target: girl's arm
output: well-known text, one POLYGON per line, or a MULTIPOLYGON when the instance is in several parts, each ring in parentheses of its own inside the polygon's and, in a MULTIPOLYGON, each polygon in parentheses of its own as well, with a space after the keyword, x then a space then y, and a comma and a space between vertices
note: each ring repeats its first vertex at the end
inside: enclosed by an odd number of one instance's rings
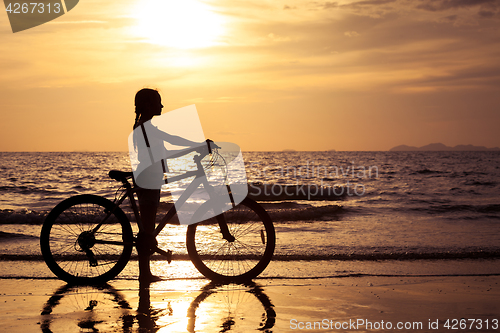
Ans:
POLYGON ((170 144, 183 147, 196 147, 207 143, 203 142, 195 142, 176 135, 172 135, 163 131, 162 131, 155 126, 151 124, 146 127, 147 131, 147 135, 154 137, 163 141, 169 142, 170 144))

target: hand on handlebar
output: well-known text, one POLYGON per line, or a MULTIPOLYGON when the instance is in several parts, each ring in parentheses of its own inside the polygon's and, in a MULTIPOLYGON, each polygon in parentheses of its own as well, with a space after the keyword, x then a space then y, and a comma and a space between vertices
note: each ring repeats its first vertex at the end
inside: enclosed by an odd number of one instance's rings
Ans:
POLYGON ((203 155, 210 154, 211 154, 213 149, 218 149, 222 148, 220 147, 211 140, 209 139, 208 139, 200 145, 196 150, 199 153, 203 155))
POLYGON ((211 154, 211 150, 214 149, 218 149, 222 148, 220 147, 211 140, 209 139, 207 139, 206 141, 207 143, 208 148, 209 146, 209 151, 211 154))

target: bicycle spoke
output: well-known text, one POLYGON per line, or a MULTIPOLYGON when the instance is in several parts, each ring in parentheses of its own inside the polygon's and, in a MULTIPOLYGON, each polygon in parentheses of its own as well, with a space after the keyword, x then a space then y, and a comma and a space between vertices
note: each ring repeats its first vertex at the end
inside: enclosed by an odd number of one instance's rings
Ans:
POLYGON ((106 281, 115 276, 123 269, 130 256, 133 244, 132 231, 129 222, 121 210, 113 208, 113 203, 106 199, 97 196, 87 195, 81 195, 65 200, 52 211, 47 218, 42 229, 41 239, 42 253, 50 269, 61 278, 69 282, 97 282, 106 281), (106 220, 95 233, 93 230, 106 218, 106 220), (115 209, 112 216, 105 212, 115 209))
POLYGON ((228 227, 230 233, 235 239, 233 243, 221 238, 221 234, 218 224, 217 218, 213 218, 199 226, 193 225, 188 228, 188 251, 196 267, 205 275, 214 279, 235 278, 252 278, 259 274, 269 263, 274 247, 274 229, 270 220, 263 210, 255 203, 250 200, 245 199, 242 204, 224 213, 224 220, 228 227), (269 232, 273 232, 270 239, 269 232), (257 213, 258 209, 262 213, 257 213))

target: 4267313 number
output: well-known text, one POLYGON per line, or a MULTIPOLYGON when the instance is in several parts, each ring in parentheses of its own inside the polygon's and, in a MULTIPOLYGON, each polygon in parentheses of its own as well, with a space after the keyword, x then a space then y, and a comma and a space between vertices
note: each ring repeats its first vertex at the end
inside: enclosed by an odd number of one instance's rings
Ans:
POLYGON ((26 14, 30 13, 33 14, 40 13, 38 14, 49 13, 60 13, 62 9, 61 7, 61 3, 52 3, 54 4, 48 3, 8 3, 10 4, 6 7, 6 11, 10 14, 26 14))
POLYGON ((447 329, 456 330, 462 330, 466 329, 473 330, 471 329, 480 330, 484 329, 486 330, 491 329, 495 330, 499 328, 499 319, 484 319, 486 320, 478 319, 467 319, 461 318, 463 319, 447 319, 443 327, 447 329))

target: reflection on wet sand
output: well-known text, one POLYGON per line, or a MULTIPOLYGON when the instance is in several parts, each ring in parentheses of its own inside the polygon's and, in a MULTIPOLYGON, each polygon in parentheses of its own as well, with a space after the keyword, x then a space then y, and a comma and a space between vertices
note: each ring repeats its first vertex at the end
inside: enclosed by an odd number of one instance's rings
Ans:
POLYGON ((98 286, 73 286, 67 285, 60 288, 46 301, 41 313, 40 327, 43 333, 72 332, 177 332, 221 332, 257 330, 264 332, 272 332, 276 316, 273 304, 261 286, 253 282, 242 284, 222 284, 210 283, 201 288, 201 293, 196 293, 187 298, 176 297, 174 292, 171 299, 155 296, 156 291, 146 287, 139 288, 138 299, 130 296, 128 301, 122 293, 109 284, 98 286), (133 303, 137 303, 137 310, 133 311, 133 303))
POLYGON ((40 327, 43 333, 57 332, 88 331, 86 332, 112 331, 116 331, 121 328, 124 332, 130 332, 133 322, 133 313, 132 308, 124 297, 118 291, 108 284, 97 286, 76 286, 66 285, 60 288, 48 299, 43 308, 41 314, 42 318, 40 322, 40 327))
POLYGON ((201 294, 193 300, 187 314, 189 319, 187 329, 188 332, 206 332, 208 328, 218 329, 219 332, 223 332, 230 331, 234 328, 241 329, 240 325, 245 321, 245 326, 249 325, 256 325, 251 329, 267 332, 274 326, 276 314, 273 305, 268 297, 260 286, 253 282, 249 282, 245 284, 222 284, 210 283, 203 288, 201 294))

